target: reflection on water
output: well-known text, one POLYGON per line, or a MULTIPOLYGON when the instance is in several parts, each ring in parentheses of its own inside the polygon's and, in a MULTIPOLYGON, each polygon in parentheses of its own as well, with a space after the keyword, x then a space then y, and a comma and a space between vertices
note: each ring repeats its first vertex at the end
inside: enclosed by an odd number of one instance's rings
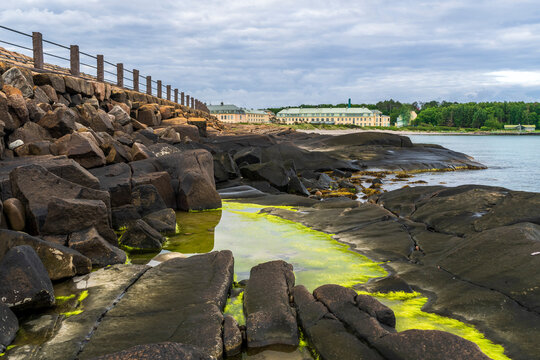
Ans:
MULTIPOLYGON (((349 250, 348 247, 332 239, 330 235, 310 229, 300 224, 265 214, 257 214, 264 207, 251 204, 230 203, 224 203, 223 210, 186 213, 177 213, 178 233, 170 237, 164 245, 165 250, 190 254, 229 249, 234 253, 236 280, 248 279, 251 267, 266 261, 281 259, 293 264, 297 284, 302 284, 312 291, 320 285, 332 283, 347 286, 366 282, 372 278, 385 276, 386 272, 379 264, 358 253, 349 250)), ((392 308, 396 314, 399 332, 409 329, 436 329, 450 332, 477 343, 484 352, 493 359, 507 359, 502 346, 493 343, 474 327, 456 320, 422 312, 421 309, 428 299, 419 293, 409 294, 392 293, 385 295, 378 295, 380 300, 392 308)), ((229 299, 226 312, 242 322, 242 297, 240 295, 229 299)), ((290 354, 295 359, 304 358, 305 353, 300 349, 290 354)), ((256 358, 246 353, 242 353, 242 359, 256 358)), ((284 354, 279 352, 277 358, 284 354)))

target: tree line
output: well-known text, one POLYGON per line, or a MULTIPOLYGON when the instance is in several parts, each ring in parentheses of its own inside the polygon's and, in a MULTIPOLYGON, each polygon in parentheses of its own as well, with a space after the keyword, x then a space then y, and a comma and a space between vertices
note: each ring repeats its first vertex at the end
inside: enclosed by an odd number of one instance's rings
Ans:
MULTIPOLYGON (((391 117, 391 124, 394 125, 399 115, 409 121, 411 111, 415 111, 418 116, 411 122, 411 126, 428 126, 470 128, 502 129, 504 125, 510 124, 535 125, 540 129, 540 103, 510 102, 498 102, 462 103, 441 101, 403 103, 391 99, 391 100, 380 101, 375 104, 353 104, 352 107, 365 107, 372 110, 378 110, 391 117)), ((308 105, 304 104, 298 107, 304 108, 329 107, 347 107, 348 103, 334 105, 330 104, 308 105)), ((270 108, 275 114, 285 108, 270 108)))

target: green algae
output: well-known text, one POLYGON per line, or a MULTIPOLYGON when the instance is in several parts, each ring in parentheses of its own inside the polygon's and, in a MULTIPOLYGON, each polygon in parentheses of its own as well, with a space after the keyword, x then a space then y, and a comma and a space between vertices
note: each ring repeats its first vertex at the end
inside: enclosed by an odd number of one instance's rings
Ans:
POLYGON ((242 291, 235 297, 230 297, 227 299, 227 303, 223 312, 225 315, 229 315, 233 317, 237 321, 239 325, 245 325, 245 316, 243 310, 243 298, 244 292, 242 291))
POLYGON ((89 294, 88 290, 85 290, 81 292, 78 298, 78 302, 80 303, 85 299, 87 298, 89 294))
POLYGON ((459 336, 472 342, 476 343, 485 354, 494 360, 510 360, 505 354, 503 346, 496 344, 485 338, 485 336, 473 326, 454 319, 422 311, 422 309, 428 300, 428 298, 417 292, 409 293, 401 292, 379 293, 371 293, 359 291, 358 294, 364 294, 374 296, 382 303, 388 306, 394 311, 396 318, 396 330, 399 332, 412 329, 429 330, 439 330, 448 332, 459 336))
MULTIPOLYGON (((235 255, 235 280, 249 278, 250 269, 260 263, 277 259, 281 259, 293 264, 297 283, 306 286, 311 292, 320 285, 332 283, 348 287, 366 282, 372 278, 383 277, 388 274, 379 263, 375 262, 362 255, 352 251, 345 245, 334 240, 331 235, 316 231, 298 223, 260 212, 265 206, 224 201, 222 209, 201 212, 177 213, 177 234, 168 238, 163 249, 189 254, 229 249, 235 255)), ((421 311, 427 301, 426 297, 419 293, 396 292, 387 294, 370 293, 395 311, 397 320, 397 331, 403 331, 409 329, 435 329, 450 332, 476 343, 485 354, 496 360, 508 359, 504 354, 504 348, 488 340, 475 327, 453 319, 421 311)), ((235 318, 239 324, 246 324, 242 306, 243 292, 238 295, 228 299, 224 312, 235 318)), ((295 212, 295 207, 285 206, 271 206, 295 212)))
POLYGON ((75 298, 76 296, 76 294, 71 294, 67 296, 55 296, 55 297, 57 304, 58 305, 59 305, 67 301, 75 298))
POLYGON ((81 309, 77 310, 73 310, 75 311, 61 313, 61 315, 63 315, 67 318, 68 318, 75 315, 81 314, 84 311, 81 309))

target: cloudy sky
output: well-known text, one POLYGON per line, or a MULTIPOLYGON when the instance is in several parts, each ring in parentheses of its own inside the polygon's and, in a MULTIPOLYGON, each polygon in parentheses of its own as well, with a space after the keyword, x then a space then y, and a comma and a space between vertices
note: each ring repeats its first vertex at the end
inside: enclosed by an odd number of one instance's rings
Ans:
MULTIPOLYGON (((0 7, 0 24, 26 32, 40 31, 46 39, 63 44, 78 44, 82 52, 102 54, 111 62, 123 62, 126 68, 138 68, 143 75, 150 75, 210 103, 232 103, 246 107, 259 107, 346 102, 349 97, 356 103, 370 103, 391 98, 405 102, 434 100, 465 101, 516 100, 536 101, 540 96, 540 3, 536 0, 449 0, 441 1, 385 0, 332 1, 306 0, 284 1, 265 0, 191 1, 133 0, 129 2, 112 0, 2 0, 0 7)), ((29 44, 30 40, 0 29, 0 40, 29 44)), ((46 61, 57 61, 46 57, 46 61)))

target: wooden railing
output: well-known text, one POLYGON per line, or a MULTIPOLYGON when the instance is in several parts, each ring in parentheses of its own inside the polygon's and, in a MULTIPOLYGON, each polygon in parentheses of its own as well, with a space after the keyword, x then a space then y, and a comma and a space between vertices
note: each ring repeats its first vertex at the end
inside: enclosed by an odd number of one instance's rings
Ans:
POLYGON ((150 75, 142 76, 138 69, 129 70, 124 68, 124 63, 113 63, 105 60, 104 55, 93 55, 80 51, 79 46, 75 45, 66 46, 44 39, 41 33, 34 31, 31 35, 5 26, 0 25, 0 30, 4 30, 27 38, 31 38, 32 43, 32 47, 25 46, 14 42, 10 42, 0 39, 0 43, 33 52, 30 65, 30 57, 24 58, 11 56, 7 57, 0 54, 0 59, 9 62, 13 62, 13 59, 31 66, 33 71, 40 72, 53 71, 44 60, 44 56, 63 60, 69 63, 69 72, 72 76, 79 77, 89 77, 98 82, 106 82, 112 85, 140 92, 140 80, 146 81, 146 94, 151 95, 155 93, 158 98, 163 98, 163 89, 165 89, 165 98, 176 103, 190 107, 199 110, 209 112, 206 104, 190 95, 183 92, 179 92, 178 87, 173 89, 171 85, 163 85, 161 80, 154 81, 150 75), (50 52, 44 51, 44 43, 55 47, 56 50, 69 51, 69 58, 50 52), (94 70, 96 75, 86 73, 81 73, 81 66, 94 70), (94 65, 81 61, 81 56, 91 59, 96 64, 94 65), (113 80, 105 76, 113 76, 113 80), (129 74, 126 78, 126 73, 129 74))

